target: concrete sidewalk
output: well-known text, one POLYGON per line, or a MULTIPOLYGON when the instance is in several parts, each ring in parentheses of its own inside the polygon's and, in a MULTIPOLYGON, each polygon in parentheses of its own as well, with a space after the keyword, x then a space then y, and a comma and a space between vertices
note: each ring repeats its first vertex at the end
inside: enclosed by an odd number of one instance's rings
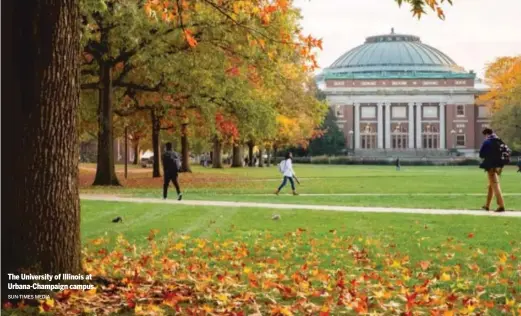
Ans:
POLYGON ((110 195, 103 195, 81 194, 80 199, 84 200, 116 202, 135 203, 172 204, 172 205, 205 206, 249 208, 280 209, 314 210, 325 211, 352 212, 373 213, 395 213, 418 214, 445 215, 460 215, 483 216, 508 217, 521 217, 521 212, 508 212, 498 213, 482 211, 468 210, 421 209, 399 208, 344 206, 313 205, 299 204, 281 204, 267 203, 245 202, 219 201, 187 200, 178 201, 174 200, 167 200, 148 198, 141 198, 121 197, 110 195))

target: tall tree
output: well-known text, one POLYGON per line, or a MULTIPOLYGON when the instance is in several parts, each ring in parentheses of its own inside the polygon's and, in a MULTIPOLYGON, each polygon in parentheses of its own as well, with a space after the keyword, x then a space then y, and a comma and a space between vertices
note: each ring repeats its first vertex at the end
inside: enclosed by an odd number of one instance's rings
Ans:
POLYGON ((336 155, 340 153, 345 149, 346 140, 343 133, 338 126, 336 122, 336 118, 333 110, 330 108, 325 119, 323 124, 321 128, 324 132, 320 137, 316 138, 310 142, 309 147, 309 153, 316 156, 319 155, 336 155))
POLYGON ((518 150, 521 149, 521 118, 520 114, 521 104, 521 54, 520 56, 504 57, 497 58, 494 62, 488 65, 485 76, 486 83, 490 86, 490 90, 485 94, 481 96, 479 101, 485 103, 489 107, 492 117, 492 127, 500 133, 502 138, 514 149, 518 150))
POLYGON ((2 298, 14 292, 7 290, 7 273, 27 273, 40 274, 79 273, 81 268, 80 259, 80 209, 78 191, 78 162, 79 152, 77 119, 80 91, 79 65, 80 47, 79 9, 77 0, 35 0, 28 6, 24 1, 7 1, 2 3, 2 9, 6 13, 2 22, 9 45, 4 46, 3 55, 10 61, 3 64, 7 70, 9 88, 2 90, 9 101, 5 102, 3 109, 16 124, 12 125, 7 149, 11 174, 3 178, 9 180, 8 194, 3 194, 2 249, 2 298))

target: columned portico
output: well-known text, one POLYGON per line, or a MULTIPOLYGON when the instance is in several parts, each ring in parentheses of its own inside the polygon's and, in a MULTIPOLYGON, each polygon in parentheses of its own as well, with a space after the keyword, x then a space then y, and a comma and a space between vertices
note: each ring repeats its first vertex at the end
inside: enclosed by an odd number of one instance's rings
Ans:
POLYGON ((384 103, 377 103, 377 110, 378 108, 377 117, 377 123, 378 143, 378 149, 383 149, 384 147, 383 128, 383 109, 384 103))
POLYGON ((415 133, 414 132, 414 107, 415 103, 414 102, 410 102, 409 104, 408 102, 408 147, 409 149, 413 149, 415 148, 414 137, 415 133))
POLYGON ((384 102, 385 110, 385 147, 386 149, 390 149, 392 148, 391 143, 391 104, 387 102, 385 104, 384 102))

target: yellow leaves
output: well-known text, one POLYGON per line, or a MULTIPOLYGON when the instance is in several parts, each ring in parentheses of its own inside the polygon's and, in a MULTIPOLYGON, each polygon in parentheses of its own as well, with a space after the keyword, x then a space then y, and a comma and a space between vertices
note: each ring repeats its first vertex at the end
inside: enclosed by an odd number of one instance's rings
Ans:
POLYGON ((446 273, 444 273, 440 276, 440 280, 443 281, 450 281, 451 279, 451 278, 450 274, 446 273))
POLYGON ((519 102, 519 96, 515 94, 521 87, 521 55, 517 56, 498 58, 492 63, 487 66, 485 77, 486 78, 486 82, 490 87, 489 91, 478 99, 479 102, 487 104, 493 111, 501 109, 506 105, 513 103, 519 102))
POLYGON ((505 264, 508 258, 507 254, 503 252, 501 252, 498 256, 499 261, 501 264, 505 264))
POLYGON ((55 304, 54 300, 52 299, 46 299, 41 301, 40 300, 40 304, 39 309, 41 313, 46 312, 47 312, 53 308, 55 304))

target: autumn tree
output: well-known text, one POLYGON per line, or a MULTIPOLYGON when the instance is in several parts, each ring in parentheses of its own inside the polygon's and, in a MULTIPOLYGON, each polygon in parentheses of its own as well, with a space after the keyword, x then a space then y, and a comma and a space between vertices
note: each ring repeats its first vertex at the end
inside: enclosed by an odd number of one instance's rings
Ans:
POLYGON ((8 273, 56 274, 67 273, 77 274, 81 272, 80 244, 80 211, 78 187, 78 109, 80 93, 79 81, 80 32, 79 23, 80 19, 78 1, 72 0, 53 1, 35 0, 29 5, 22 1, 2 1, 4 38, 9 44, 2 49, 4 70, 9 79, 3 82, 3 113, 16 123, 10 127, 10 135, 3 147, 9 153, 5 162, 9 167, 2 179, 9 182, 3 195, 2 208, 2 300, 6 299, 8 294, 15 294, 13 290, 7 290, 8 273))
POLYGON ((486 104, 489 108, 492 116, 492 126, 511 147, 517 150, 521 148, 521 56, 515 56, 513 57, 501 57, 497 59, 487 67, 485 78, 486 83, 489 85, 490 89, 487 93, 481 96, 479 101, 486 104))

